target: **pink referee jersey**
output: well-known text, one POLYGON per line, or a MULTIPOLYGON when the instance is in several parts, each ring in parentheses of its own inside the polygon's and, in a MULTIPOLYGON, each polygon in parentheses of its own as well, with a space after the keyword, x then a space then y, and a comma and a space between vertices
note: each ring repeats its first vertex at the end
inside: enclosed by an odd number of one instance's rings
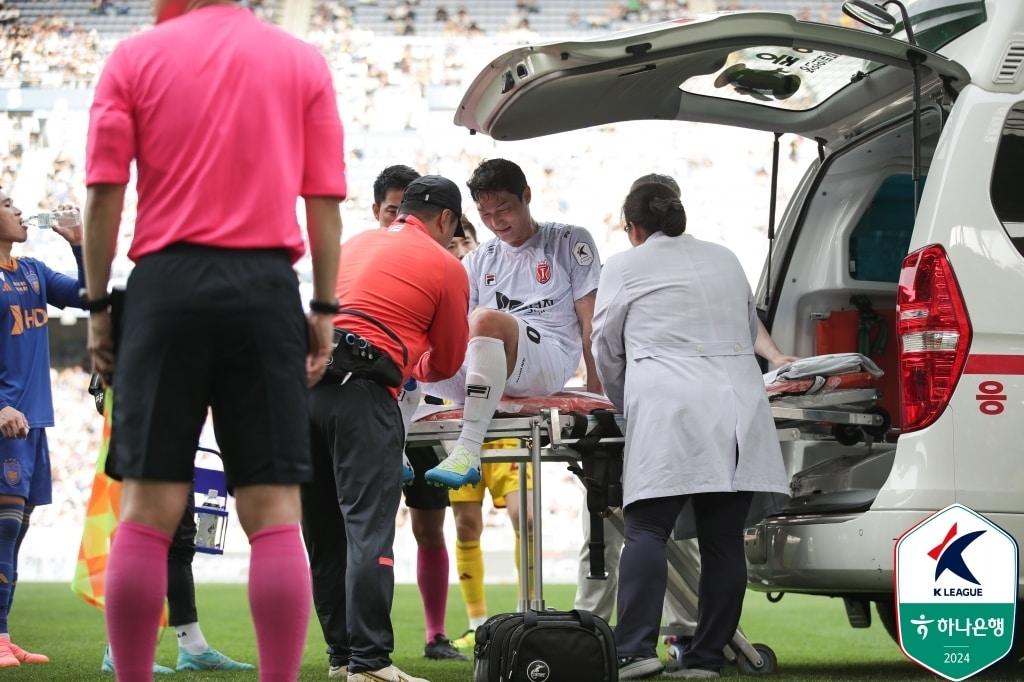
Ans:
POLYGON ((178 242, 225 248, 286 248, 295 260, 305 251, 296 216, 298 196, 346 197, 342 129, 328 65, 315 48, 256 18, 251 12, 232 3, 202 7, 120 42, 103 69, 91 108, 87 152, 87 185, 129 183, 131 160, 137 160, 138 216, 129 256, 134 260, 178 242))

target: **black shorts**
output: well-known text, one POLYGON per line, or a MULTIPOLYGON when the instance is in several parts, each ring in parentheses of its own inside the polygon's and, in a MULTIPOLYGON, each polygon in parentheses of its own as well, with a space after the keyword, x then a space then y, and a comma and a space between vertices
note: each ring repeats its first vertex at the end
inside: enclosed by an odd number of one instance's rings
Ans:
POLYGON ((108 459, 107 473, 119 478, 188 482, 193 480, 193 460, 199 436, 210 408, 229 486, 302 483, 310 478, 308 387, 306 383, 305 358, 308 351, 308 332, 299 297, 297 278, 284 250, 232 250, 186 245, 175 245, 139 260, 129 279, 115 365, 113 423, 114 457, 108 459))
POLYGON ((406 505, 409 509, 428 510, 443 510, 449 506, 449 497, 447 488, 431 485, 427 483, 424 477, 425 472, 439 463, 438 457, 432 446, 417 446, 406 445, 406 454, 415 473, 415 477, 412 483, 403 487, 406 505))

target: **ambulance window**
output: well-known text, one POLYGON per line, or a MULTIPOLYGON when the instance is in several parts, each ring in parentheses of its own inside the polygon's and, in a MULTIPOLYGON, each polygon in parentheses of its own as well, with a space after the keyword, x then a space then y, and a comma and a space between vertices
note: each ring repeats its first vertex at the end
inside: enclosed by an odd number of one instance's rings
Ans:
POLYGON ((1021 179, 1024 175, 1024 101, 1011 108, 1006 120, 997 153, 993 174, 991 192, 992 203, 996 213, 1018 251, 1024 256, 1024 192, 1021 192, 1021 179))
POLYGON ((849 239, 849 274, 854 280, 898 283, 902 261, 907 254, 914 225, 913 199, 914 195, 912 179, 907 173, 888 177, 879 188, 870 205, 861 217, 849 239))

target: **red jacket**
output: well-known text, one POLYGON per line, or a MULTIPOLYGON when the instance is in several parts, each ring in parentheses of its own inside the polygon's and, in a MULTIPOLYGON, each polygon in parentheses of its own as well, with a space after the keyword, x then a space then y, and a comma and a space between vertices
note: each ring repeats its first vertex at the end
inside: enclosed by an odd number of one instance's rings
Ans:
POLYGON ((421 222, 413 216, 405 216, 390 227, 359 234, 342 245, 336 294, 343 308, 352 308, 373 317, 391 329, 405 343, 410 361, 404 366, 401 346, 370 322, 354 316, 342 314, 335 317, 333 326, 355 332, 388 353, 391 358, 403 370, 403 376, 423 381, 436 382, 453 376, 462 365, 468 342, 468 278, 460 262, 429 235, 421 222))

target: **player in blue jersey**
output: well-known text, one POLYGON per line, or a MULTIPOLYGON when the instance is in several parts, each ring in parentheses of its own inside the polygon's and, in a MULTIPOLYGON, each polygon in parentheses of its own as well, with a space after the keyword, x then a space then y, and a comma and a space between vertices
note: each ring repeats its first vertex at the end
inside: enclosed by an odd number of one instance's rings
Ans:
POLYGON ((78 280, 56 272, 37 259, 12 257, 12 245, 27 241, 28 233, 20 212, 6 194, 0 189, 0 355, 0 667, 10 667, 28 663, 46 663, 49 659, 44 655, 26 652, 9 639, 7 622, 17 579, 17 554, 28 528, 31 511, 35 506, 51 503, 51 476, 45 428, 54 425, 50 380, 47 305, 81 307, 80 289, 84 286, 80 245, 82 232, 81 223, 68 227, 54 226, 53 230, 69 242, 78 265, 78 280))

